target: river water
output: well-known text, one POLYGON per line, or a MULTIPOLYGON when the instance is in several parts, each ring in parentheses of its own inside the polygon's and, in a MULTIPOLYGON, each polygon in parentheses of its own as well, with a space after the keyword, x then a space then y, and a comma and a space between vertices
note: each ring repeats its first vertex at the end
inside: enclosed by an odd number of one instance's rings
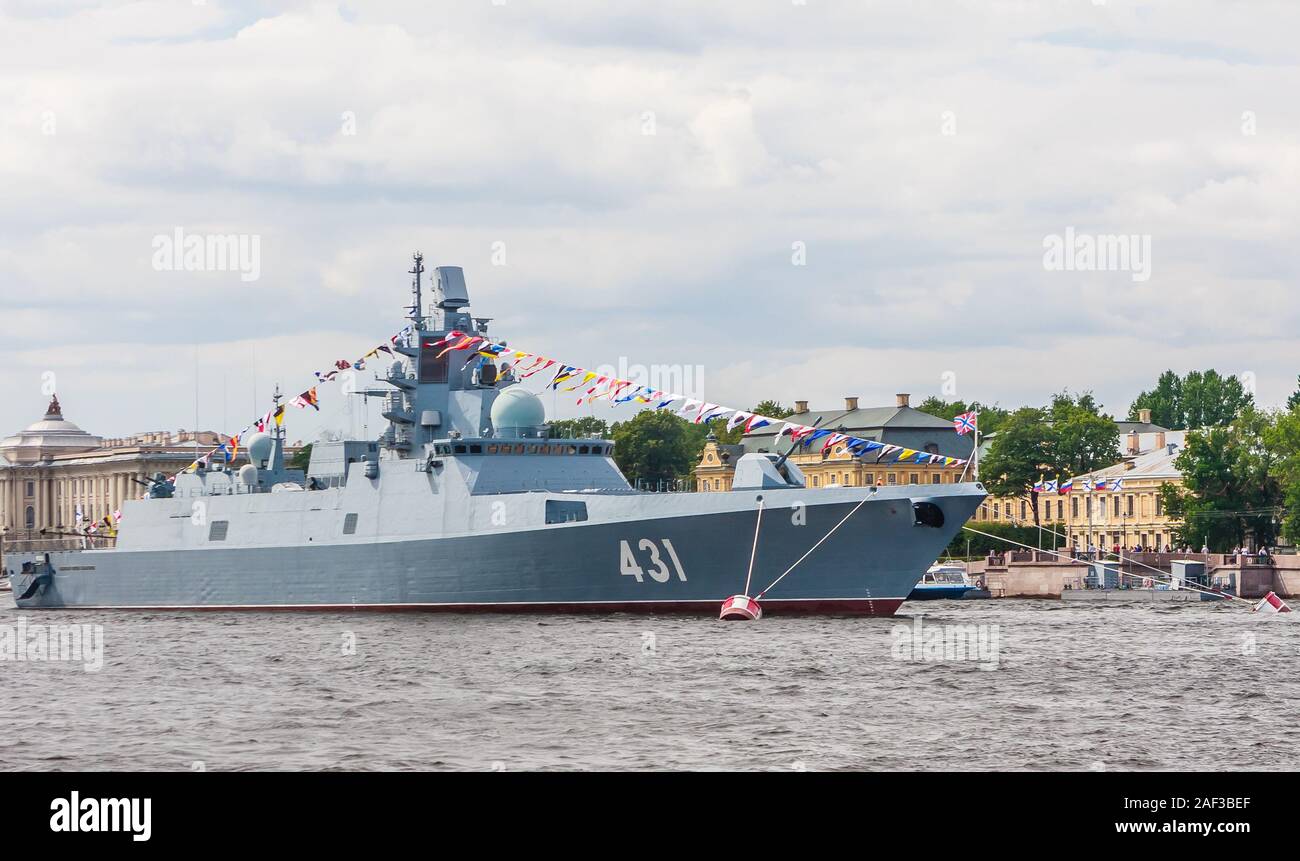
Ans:
POLYGON ((0 769, 128 770, 731 769, 783 770, 1123 770, 1300 768, 1300 728, 1294 718, 1300 679, 1300 615, 1259 617, 1243 605, 1122 603, 1082 605, 1055 600, 1000 600, 906 603, 896 619, 768 617, 754 624, 676 616, 526 616, 348 613, 23 612, 0 609, 0 635, 33 637, 32 624, 102 625, 102 665, 97 671, 92 648, 77 661, 10 660, 0 647, 0 769), (953 628, 947 641, 933 639, 944 625, 971 626, 969 650, 953 628))

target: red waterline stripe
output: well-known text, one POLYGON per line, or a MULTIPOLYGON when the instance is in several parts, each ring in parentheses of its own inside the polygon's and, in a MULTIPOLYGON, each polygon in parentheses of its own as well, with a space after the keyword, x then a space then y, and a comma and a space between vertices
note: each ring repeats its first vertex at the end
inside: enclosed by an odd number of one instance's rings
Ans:
MULTIPOLYGON (((152 611, 253 611, 286 612, 335 611, 347 610, 389 612, 540 613, 661 613, 716 614, 720 601, 565 602, 550 603, 344 604, 260 605, 209 605, 29 606, 18 609, 47 610, 129 610, 152 611)), ((869 616, 893 616, 904 598, 880 599, 766 599, 762 602, 765 614, 869 616)))

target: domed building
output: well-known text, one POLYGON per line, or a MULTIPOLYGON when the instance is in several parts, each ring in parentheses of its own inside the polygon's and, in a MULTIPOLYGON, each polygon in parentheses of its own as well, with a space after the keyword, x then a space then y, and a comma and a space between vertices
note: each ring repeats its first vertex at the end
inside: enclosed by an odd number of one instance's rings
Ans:
POLYGON ((103 441, 63 418, 57 395, 54 395, 43 419, 30 425, 19 433, 0 442, 0 457, 13 464, 26 464, 47 460, 55 455, 89 451, 101 446, 103 441))
POLYGON ((114 516, 124 500, 138 497, 144 489, 132 479, 143 480, 159 471, 169 475, 189 465, 198 454, 211 449, 226 438, 214 432, 153 432, 107 440, 88 432, 64 418, 57 395, 50 402, 43 417, 17 433, 0 440, 0 537, 6 545, 48 541, 51 549, 69 537, 57 535, 114 516))

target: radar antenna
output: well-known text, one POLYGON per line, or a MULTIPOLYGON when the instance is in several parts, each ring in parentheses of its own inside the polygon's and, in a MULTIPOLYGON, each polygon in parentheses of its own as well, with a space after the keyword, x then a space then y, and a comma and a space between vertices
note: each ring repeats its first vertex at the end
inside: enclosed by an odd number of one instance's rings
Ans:
POLYGON ((423 330, 425 326, 425 320, 422 311, 422 290, 421 277, 425 270, 423 263, 423 254, 416 250, 413 254, 413 268, 407 271, 413 275, 412 289, 413 299, 413 304, 408 308, 413 325, 416 330, 423 330))

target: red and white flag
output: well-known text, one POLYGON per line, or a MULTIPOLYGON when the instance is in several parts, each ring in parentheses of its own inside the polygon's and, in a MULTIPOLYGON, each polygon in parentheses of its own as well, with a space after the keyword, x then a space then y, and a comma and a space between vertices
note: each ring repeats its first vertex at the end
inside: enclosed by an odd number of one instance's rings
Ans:
POLYGON ((1284 613, 1291 612, 1291 608, 1277 596, 1275 592, 1271 591, 1254 608, 1253 612, 1263 612, 1269 614, 1284 613))
POLYGON ((977 413, 973 411, 969 411, 956 416, 954 419, 954 428, 957 434, 962 435, 976 430, 977 426, 977 413))

